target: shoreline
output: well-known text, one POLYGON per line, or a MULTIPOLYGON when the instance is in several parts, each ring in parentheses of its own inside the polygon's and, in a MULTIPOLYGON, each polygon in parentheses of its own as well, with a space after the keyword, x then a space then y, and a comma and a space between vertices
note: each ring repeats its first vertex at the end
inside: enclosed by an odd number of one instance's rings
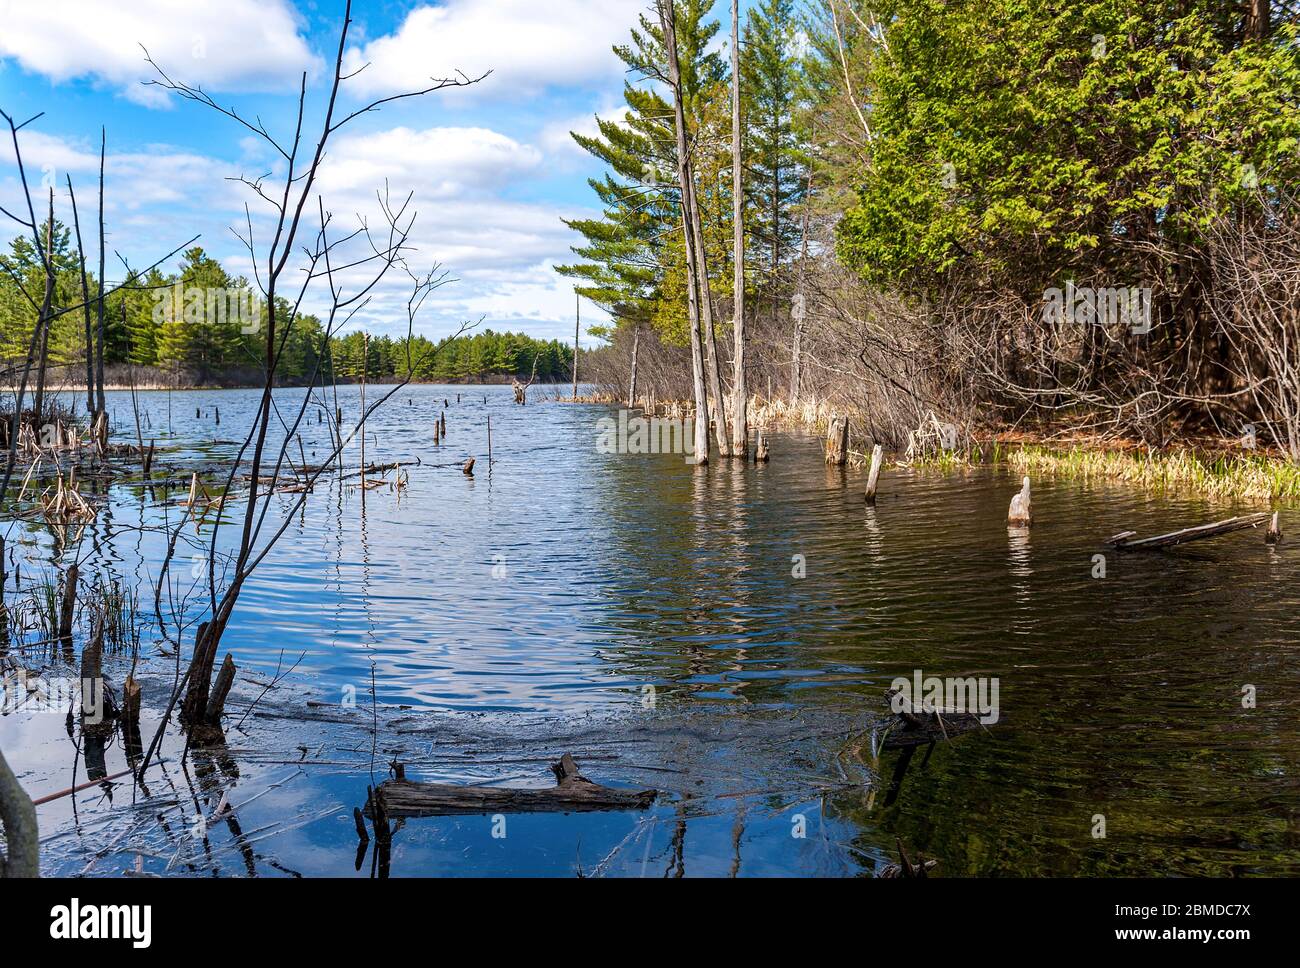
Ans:
MULTIPOLYGON (((888 466, 916 468, 953 469, 980 466, 1003 466, 1023 474, 1088 481, 1107 480, 1140 487, 1149 492, 1175 491, 1219 499, 1300 502, 1300 464, 1291 463, 1280 453, 1261 448, 1231 447, 1224 441, 1190 437, 1160 449, 1148 449, 1136 441, 1109 440, 1087 436, 1065 439, 1017 431, 1006 430, 971 434, 967 446, 945 450, 936 447, 909 460, 897 452, 887 453, 888 466)), ((806 401, 796 405, 780 400, 767 401, 755 395, 749 402, 750 427, 825 435, 833 410, 825 401, 806 401)), ((849 465, 862 466, 870 460, 870 443, 853 430, 863 422, 860 414, 850 413, 849 465)), ((689 413, 690 403, 642 400, 632 409, 647 410, 647 402, 659 413, 689 413)), ((626 406, 626 401, 601 393, 580 397, 577 402, 626 406)))

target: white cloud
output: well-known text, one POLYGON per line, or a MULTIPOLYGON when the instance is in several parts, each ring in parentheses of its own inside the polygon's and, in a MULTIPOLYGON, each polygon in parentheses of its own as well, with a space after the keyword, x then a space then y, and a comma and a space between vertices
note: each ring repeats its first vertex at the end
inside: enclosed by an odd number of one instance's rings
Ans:
POLYGON ((317 183, 328 204, 337 210, 335 198, 362 190, 368 199, 387 180, 395 192, 418 187, 417 200, 462 198, 467 193, 499 188, 538 169, 543 158, 538 150, 489 129, 474 127, 438 127, 422 130, 399 127, 385 131, 345 136, 332 144, 317 183))
POLYGON ((544 149, 550 159, 566 163, 590 158, 589 154, 575 142, 572 136, 573 131, 587 137, 597 137, 600 133, 597 122, 598 118, 603 121, 613 121, 621 127, 625 127, 625 106, 607 99, 597 111, 552 120, 543 125, 537 137, 538 145, 544 149))
POLYGON ((320 64, 299 32, 297 14, 289 0, 76 0, 4 3, 3 27, 0 31, 0 58, 10 58, 26 69, 59 82, 90 77, 114 87, 131 100, 154 107, 167 101, 161 88, 142 86, 139 81, 155 76, 144 60, 141 44, 173 78, 214 90, 264 91, 294 85, 304 70, 314 73, 320 64))
MULTIPOLYGON (((458 281, 439 290, 426 304, 419 326, 430 337, 450 332, 462 320, 485 316, 487 325, 523 328, 534 335, 566 338, 572 334, 573 282, 555 275, 553 265, 569 259, 574 238, 560 218, 594 216, 591 211, 510 197, 515 186, 525 187, 545 172, 546 158, 539 149, 483 127, 435 127, 422 130, 402 127, 341 137, 332 144, 315 185, 333 219, 334 239, 356 227, 358 214, 376 231, 384 225, 375 195, 387 183, 395 203, 413 192, 410 211, 418 213, 407 256, 412 271, 423 272, 437 261, 458 281)), ((106 202, 111 274, 117 270, 114 248, 141 267, 200 231, 200 244, 232 272, 253 276, 246 252, 229 227, 245 231, 243 203, 250 202, 259 254, 270 235, 269 208, 228 176, 263 172, 258 162, 216 159, 160 144, 128 152, 114 152, 110 141, 106 167, 106 202)), ((63 177, 72 174, 84 228, 95 219, 99 144, 67 140, 29 129, 21 135, 22 154, 36 195, 43 178, 56 186, 56 216, 70 223, 63 177)), ((409 279, 403 271, 392 270, 353 325, 395 335, 404 332, 409 279)), ((0 138, 0 203, 14 212, 22 207, 11 151, 0 138)), ((313 198, 295 248, 311 244, 315 234, 313 198)), ((370 277, 366 268, 339 273, 347 291, 354 291, 370 277)), ((328 289, 322 280, 304 303, 309 311, 323 311, 328 289)), ((356 239, 349 248, 354 259, 367 253, 364 240, 356 239)), ((583 307, 584 323, 604 318, 592 307, 583 307)))
MULTIPOLYGON (((114 152, 110 141, 105 159, 105 205, 108 212, 145 210, 155 206, 179 203, 211 205, 215 196, 225 196, 228 202, 234 201, 224 177, 237 173, 232 165, 206 156, 164 145, 151 145, 140 151, 114 152)), ((27 177, 35 198, 42 189, 53 186, 58 193, 66 192, 66 176, 71 175, 79 197, 79 208, 96 205, 100 145, 75 142, 29 129, 20 133, 19 142, 27 177)), ((0 170, 16 179, 12 143, 6 139, 0 142, 0 170)))
POLYGON ((450 77, 458 70, 473 78, 490 69, 493 75, 470 91, 476 96, 503 98, 532 96, 547 88, 616 81, 625 69, 610 48, 613 44, 627 42, 629 29, 646 6, 644 0, 547 0, 451 0, 440 6, 421 6, 411 11, 397 31, 346 51, 345 70, 354 71, 369 63, 364 71, 348 83, 351 89, 364 94, 387 94, 427 86, 430 77, 450 77))

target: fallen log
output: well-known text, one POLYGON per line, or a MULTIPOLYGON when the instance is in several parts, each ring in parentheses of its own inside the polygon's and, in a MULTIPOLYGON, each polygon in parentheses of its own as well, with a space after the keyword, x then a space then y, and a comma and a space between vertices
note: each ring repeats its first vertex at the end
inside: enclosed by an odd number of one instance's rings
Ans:
POLYGON ((1135 538, 1136 532, 1127 530, 1109 538, 1106 543, 1117 550, 1149 549, 1174 546, 1192 541, 1216 537, 1242 530, 1256 528, 1268 521, 1271 516, 1266 512, 1234 517, 1220 521, 1183 529, 1173 532, 1147 538, 1135 538))
POLYGON ((554 787, 541 789, 484 787, 416 782, 402 779, 390 779, 381 784, 367 802, 364 816, 374 819, 376 798, 382 814, 390 818, 526 812, 579 812, 613 810, 645 809, 654 802, 658 792, 652 789, 628 790, 605 787, 581 776, 571 755, 567 753, 551 767, 558 781, 554 787))

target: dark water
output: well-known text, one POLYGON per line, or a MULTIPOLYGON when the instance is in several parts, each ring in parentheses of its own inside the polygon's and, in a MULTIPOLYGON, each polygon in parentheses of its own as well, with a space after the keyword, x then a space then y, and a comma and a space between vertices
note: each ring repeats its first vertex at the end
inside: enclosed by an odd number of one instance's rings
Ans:
MULTIPOLYGON (((368 460, 419 460, 402 491, 322 483, 248 586, 224 641, 241 667, 234 717, 226 753, 193 755, 169 745, 149 792, 96 788, 39 808, 48 872, 368 876, 382 865, 392 875, 866 875, 895 856, 895 840, 939 862, 938 875, 1300 874, 1300 563, 1294 542, 1270 549, 1253 531, 1160 554, 1106 554, 1106 577, 1094 577, 1103 537, 1130 528, 1148 534, 1258 508, 1068 482, 1036 481, 1031 533, 1010 535, 1003 520, 1016 481, 993 469, 948 474, 887 469, 875 509, 863 505, 861 471, 824 468, 816 440, 777 434, 768 466, 688 466, 679 455, 598 454, 596 422, 607 408, 542 402, 513 407, 508 387, 402 389, 369 424, 368 460), (514 815, 411 820, 401 825, 385 863, 357 859, 352 810, 396 756, 412 778, 549 786, 548 762, 567 750, 596 781, 660 789, 658 805, 644 814, 514 815), (891 679, 927 676, 997 679, 1001 722, 913 755, 871 752, 891 679), (214 812, 223 791, 238 814, 194 833, 194 815, 214 812), (431 424, 446 398, 448 440, 434 447, 431 424), (491 414, 494 463, 487 468, 487 416, 491 414), (471 480, 458 467, 472 454, 479 464, 471 480), (1256 708, 1242 708, 1244 686, 1254 686, 1256 708)), ((146 436, 172 447, 158 459, 179 468, 229 461, 256 405, 252 391, 173 393, 160 393, 142 394, 146 436)), ((184 493, 116 487, 109 508, 65 554, 139 583, 150 610, 163 533, 184 493)), ((58 714, 0 716, 0 745, 35 797, 84 781, 87 767, 58 714)), ((173 670, 155 626, 141 631, 148 706, 162 701, 173 670)), ((51 567, 52 539, 42 525, 7 524, 25 573, 51 567)), ((304 427, 302 458, 323 458, 325 435, 313 416, 304 427)), ((114 394, 119 436, 134 436, 128 396, 114 394)), ((61 676, 58 657, 29 651, 27 666, 61 676)), ((104 754, 109 774, 125 765, 118 740, 104 754)), ((183 563, 207 537, 188 529, 183 563)), ((356 389, 339 392, 345 414, 356 414, 356 389)), ((277 394, 285 414, 301 390, 277 394)))

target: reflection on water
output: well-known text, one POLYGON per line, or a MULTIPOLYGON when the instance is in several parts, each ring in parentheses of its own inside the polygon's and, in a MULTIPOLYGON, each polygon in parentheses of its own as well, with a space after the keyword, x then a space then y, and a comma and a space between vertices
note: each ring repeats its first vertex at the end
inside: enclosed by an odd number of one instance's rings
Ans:
MULTIPOLYGON (((323 482, 244 593, 225 643, 240 662, 244 703, 268 693, 220 762, 181 761, 179 749, 158 773, 176 801, 174 827, 205 802, 202 778, 239 776, 235 803, 268 791, 210 830, 204 851, 177 851, 160 827, 139 827, 119 842, 154 847, 100 861, 94 872, 115 873, 129 861, 159 873, 355 874, 353 811, 370 782, 370 690, 386 714, 377 771, 399 750, 411 776, 460 782, 549 783, 545 763, 568 749, 600 783, 656 785, 666 793, 647 814, 519 815, 494 839, 488 817, 406 821, 393 835, 391 874, 599 873, 636 876, 866 873, 893 855, 895 838, 941 863, 935 874, 1300 873, 1300 658, 1296 551, 1249 533, 1155 555, 1107 553, 1100 540, 1123 529, 1152 533, 1231 514, 1233 507, 1100 485, 1035 481, 1033 532, 1005 527, 1007 504, 1019 481, 989 470, 947 474, 886 470, 875 508, 864 505, 862 471, 824 466, 816 440, 774 436, 770 464, 689 466, 677 455, 597 454, 597 407, 511 402, 509 388, 416 387, 400 391, 368 425, 367 459, 409 462, 409 488, 368 492, 323 482), (998 677, 1004 723, 936 747, 874 755, 870 730, 891 679, 929 675, 998 677), (316 724, 269 715, 268 709, 343 709, 357 725, 316 724), (431 426, 447 400, 447 439, 435 447, 431 426), (1258 708, 1242 708, 1244 685, 1256 686, 1258 708), (1096 814, 1106 816, 1106 839, 1091 836, 1096 814), (467 456, 479 458, 474 479, 458 470, 467 456), (1096 554, 1106 553, 1105 578, 1094 577, 1096 554), (489 413, 494 463, 486 464, 489 413)), ((230 460, 257 402, 254 391, 142 394, 146 435, 171 448, 158 460, 183 467, 230 460)), ((146 600, 180 492, 121 486, 76 551, 86 564, 141 583, 146 600)), ((68 787, 74 752, 57 716, 0 718, 0 742, 36 796, 68 787)), ((104 845, 94 835, 100 791, 42 806, 48 866, 75 873, 104 845)), ((49 567, 51 541, 32 525, 13 524, 25 568, 49 567)), ((323 460, 329 435, 312 412, 302 431, 302 459, 323 460)), ((99 776, 121 769, 122 750, 108 748, 99 776)), ((132 421, 125 394, 114 397, 119 429, 132 421)), ((358 402, 352 388, 338 391, 346 417, 358 402)), ((155 654, 156 628, 143 630, 144 654, 155 654)), ((282 390, 276 398, 287 409, 303 391, 282 390)))

